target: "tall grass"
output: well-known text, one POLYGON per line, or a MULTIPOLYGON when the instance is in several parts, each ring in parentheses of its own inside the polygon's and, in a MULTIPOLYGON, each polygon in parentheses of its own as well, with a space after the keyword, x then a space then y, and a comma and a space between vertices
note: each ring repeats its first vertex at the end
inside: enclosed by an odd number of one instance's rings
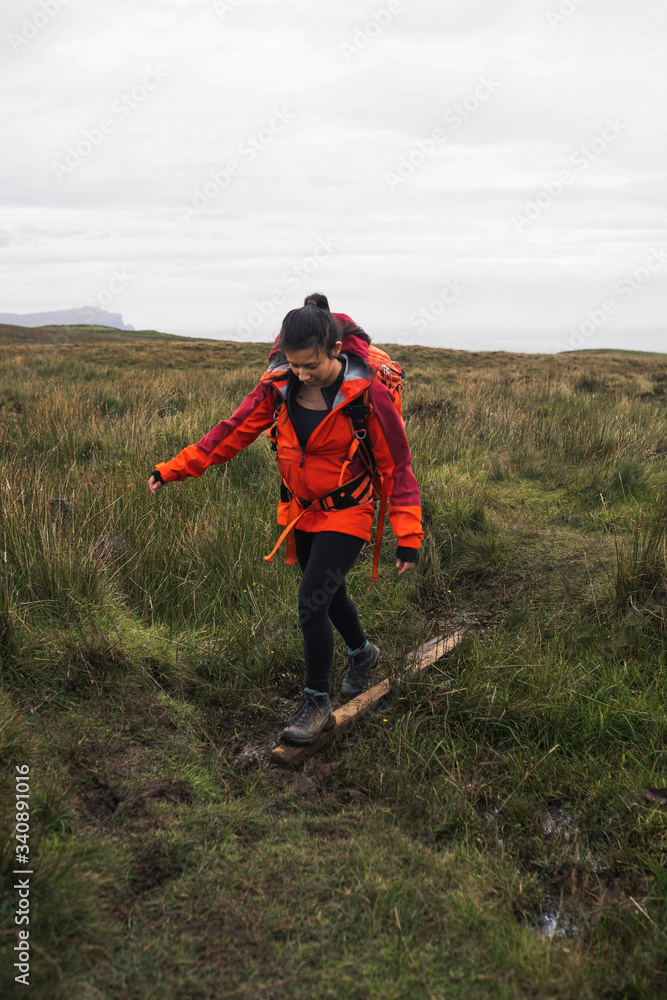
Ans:
MULTIPOLYGON (((114 997, 310 996, 653 997, 664 973, 666 814, 644 802, 643 789, 665 784, 665 461, 664 358, 603 352, 544 357, 389 347, 408 373, 403 412, 421 493, 426 534, 417 567, 398 579, 390 526, 385 530, 379 585, 370 583, 372 549, 366 546, 348 577, 348 587, 396 685, 381 709, 338 740, 325 759, 328 788, 303 797, 234 757, 272 744, 303 681, 303 656, 296 609, 299 572, 264 559, 277 537, 278 474, 268 443, 262 437, 231 463, 151 496, 145 484, 156 462, 168 459, 231 413, 260 377, 269 347, 75 330, 25 334, 0 329, 0 677, 0 754, 7 768, 29 759, 35 774, 35 833, 40 869, 35 995, 73 998, 114 997), (410 686, 400 682, 408 652, 431 635, 464 624, 468 635, 455 652, 410 686), (580 936, 545 942, 533 931, 549 900, 580 925, 580 936)), ((11 814, 2 815, 6 874, 12 840, 11 814)), ((333 689, 345 668, 345 648, 337 638, 333 689)), ((11 932, 11 904, 1 911, 11 932)))
POLYGON ((648 633, 653 633, 667 640, 667 499, 664 493, 648 511, 641 511, 632 530, 631 543, 619 544, 617 550, 617 562, 614 597, 618 612, 638 616, 648 633))

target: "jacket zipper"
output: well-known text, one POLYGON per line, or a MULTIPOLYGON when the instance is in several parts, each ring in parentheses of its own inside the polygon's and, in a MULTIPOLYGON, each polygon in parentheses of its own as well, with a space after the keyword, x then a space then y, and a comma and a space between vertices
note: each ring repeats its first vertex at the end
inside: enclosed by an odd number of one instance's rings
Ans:
MULTIPOLYGON (((325 418, 317 426, 309 437, 305 447, 302 447, 302 454, 299 469, 303 468, 305 464, 306 454, 306 449, 311 442, 313 437, 333 414, 344 407, 363 394, 372 382, 372 378, 365 387, 357 395, 346 400, 328 412, 325 418)), ((306 475, 304 472, 304 480, 306 479, 306 475)))
MULTIPOLYGON (((345 401, 327 413, 326 417, 321 422, 315 429, 306 442, 306 447, 301 447, 301 457, 299 469, 305 468, 306 448, 311 442, 313 437, 333 414, 363 394, 369 387, 373 380, 375 369, 371 369, 373 373, 370 379, 360 392, 356 395, 345 401)), ((287 408, 287 399, 285 398, 283 402, 288 420, 289 418, 289 412, 287 408)))

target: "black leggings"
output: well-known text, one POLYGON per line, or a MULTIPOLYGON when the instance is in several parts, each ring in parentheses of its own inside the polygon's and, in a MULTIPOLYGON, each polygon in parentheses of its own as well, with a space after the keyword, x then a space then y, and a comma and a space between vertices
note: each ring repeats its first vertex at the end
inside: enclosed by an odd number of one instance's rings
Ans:
POLYGON ((334 648, 333 624, 351 649, 358 649, 368 637, 361 626, 356 607, 346 591, 345 577, 358 555, 364 543, 362 538, 334 531, 312 532, 294 529, 297 558, 303 572, 298 598, 299 618, 303 635, 306 670, 305 686, 318 691, 328 691, 334 648))

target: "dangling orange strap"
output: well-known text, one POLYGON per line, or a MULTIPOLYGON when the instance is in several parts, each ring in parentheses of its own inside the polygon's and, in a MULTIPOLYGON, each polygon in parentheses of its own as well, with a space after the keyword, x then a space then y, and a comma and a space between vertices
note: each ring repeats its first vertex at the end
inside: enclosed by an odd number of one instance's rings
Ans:
MULTIPOLYGON (((296 545, 294 533, 294 527, 306 511, 329 511, 342 508, 336 506, 336 495, 339 491, 335 490, 330 494, 313 500, 304 508, 294 495, 290 501, 287 514, 288 523, 269 555, 263 557, 265 561, 272 563, 274 555, 284 540, 286 540, 286 556, 285 563, 289 565, 296 565, 296 545)), ((346 494, 347 506, 353 505, 371 503, 374 495, 372 478, 364 473, 358 480, 354 480, 348 485, 346 494)), ((374 562, 375 576, 372 578, 377 579, 377 567, 374 562)), ((381 536, 381 520, 378 527, 381 536)), ((384 505, 382 511, 382 521, 384 518, 384 505)))
MULTIPOLYGON (((287 540, 286 557, 285 562, 289 565, 295 565, 296 559, 296 550, 295 539, 293 531, 294 526, 305 512, 307 508, 301 508, 299 513, 290 521, 280 536, 271 553, 263 558, 266 561, 272 564, 274 555, 287 536, 287 540)), ((294 514, 295 510, 301 506, 294 496, 290 502, 288 513, 288 520, 294 514)))
POLYGON ((285 563, 292 566, 296 564, 296 541, 294 531, 293 529, 288 535, 286 541, 286 556, 285 563))
POLYGON ((387 487, 385 478, 382 489, 376 534, 376 538, 372 568, 372 581, 377 581, 381 542, 387 502, 387 487))

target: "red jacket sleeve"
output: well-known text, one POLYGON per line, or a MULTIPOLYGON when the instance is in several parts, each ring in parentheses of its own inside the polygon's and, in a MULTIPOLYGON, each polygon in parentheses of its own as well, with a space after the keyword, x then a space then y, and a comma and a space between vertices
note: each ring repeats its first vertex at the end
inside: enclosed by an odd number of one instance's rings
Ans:
POLYGON ((388 490, 388 509, 390 521, 399 546, 418 549, 424 534, 421 522, 421 505, 418 487, 411 465, 411 454, 402 420, 395 407, 389 388, 374 379, 369 388, 368 398, 372 408, 367 425, 372 449, 379 469, 386 481, 388 490))
POLYGON ((220 422, 196 444, 186 447, 176 457, 165 463, 158 463, 155 467, 165 483, 184 480, 190 476, 200 477, 209 466, 223 464, 254 441, 260 433, 273 423, 275 403, 275 390, 270 384, 260 383, 246 398, 228 420, 220 422))

